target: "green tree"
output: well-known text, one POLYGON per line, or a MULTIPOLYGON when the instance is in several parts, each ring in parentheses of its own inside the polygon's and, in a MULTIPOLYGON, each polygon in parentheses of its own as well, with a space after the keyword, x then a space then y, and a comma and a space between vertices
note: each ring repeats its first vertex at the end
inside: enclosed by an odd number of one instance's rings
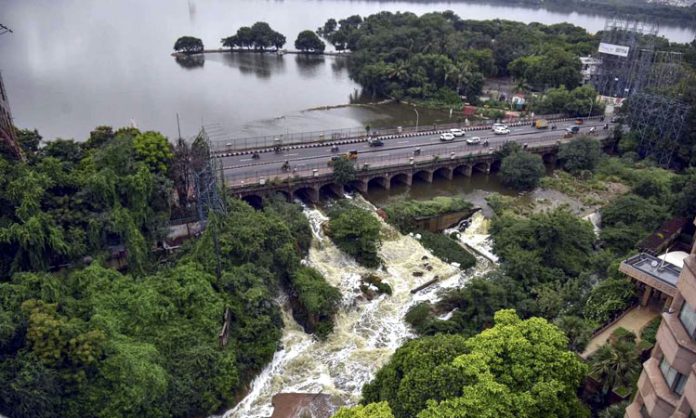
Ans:
POLYGON ((202 43, 201 39, 190 36, 184 36, 177 39, 173 48, 176 52, 191 53, 199 53, 203 52, 204 48, 203 41, 202 43))
POLYGON ((616 342, 603 345, 594 353, 590 359, 590 369, 591 375, 598 379, 602 384, 602 393, 605 399, 608 397, 610 391, 621 386, 631 386, 641 370, 641 365, 639 353, 634 342, 628 341, 616 341, 616 342))
POLYGON ((586 303, 585 311, 586 317, 600 324, 604 324, 609 321, 632 305, 637 299, 637 291, 635 285, 627 278, 624 277, 620 278, 609 278, 601 282, 593 288, 589 297, 586 303))
POLYGON ((593 323, 577 316, 570 315, 566 315, 558 318, 555 323, 566 335, 569 341, 569 349, 575 352, 580 353, 584 350, 587 344, 590 340, 595 327, 593 323))
POLYGON ((297 38, 294 44, 296 49, 306 53, 320 53, 324 51, 325 47, 325 43, 313 32, 309 30, 306 30, 299 33, 297 38))
POLYGON ((335 182, 340 185, 345 185, 355 180, 357 172, 353 161, 348 159, 349 158, 341 157, 332 162, 332 166, 333 176, 335 182))
POLYGON ((575 354, 567 350, 568 341, 559 329, 540 318, 520 319, 513 310, 503 310, 495 313, 495 326, 465 340, 457 336, 437 336, 409 342, 396 352, 390 362, 378 372, 375 381, 365 386, 362 401, 368 404, 386 400, 396 417, 442 418, 447 417, 500 417, 543 416, 586 417, 590 415, 575 394, 588 368, 575 354), (427 340, 431 345, 423 346, 427 340))
POLYGON ((173 158, 172 146, 162 134, 153 131, 149 131, 140 134, 134 138, 133 143, 137 159, 144 162, 152 172, 159 173, 166 173, 173 158))
POLYGON ((291 281, 292 295, 296 297, 299 303, 299 312, 292 311, 297 321, 304 325, 306 332, 315 333, 321 338, 325 338, 333 329, 333 317, 337 310, 341 297, 341 293, 337 288, 330 286, 318 271, 309 267, 300 267, 292 276, 291 281))
POLYGON ((501 181, 507 186, 519 190, 530 190, 535 188, 544 174, 545 170, 541 157, 537 155, 526 152, 517 152, 503 158, 500 169, 501 181))
POLYGON ((367 267, 374 268, 379 266, 380 262, 378 253, 380 230, 380 222, 370 212, 352 205, 350 205, 336 209, 330 213, 329 230, 329 235, 337 246, 349 255, 355 258, 357 262, 367 267))
POLYGON ((577 397, 576 392, 588 368, 573 353, 566 350, 567 340, 560 330, 543 319, 533 317, 523 322, 511 309, 496 312, 494 327, 466 341, 467 352, 454 360, 453 364, 467 380, 460 397, 429 403, 428 408, 419 414, 419 418, 442 417, 507 417, 548 415, 555 416, 589 416, 588 412, 577 397))
POLYGON ((380 403, 371 404, 364 406, 359 405, 351 408, 343 407, 332 417, 335 418, 394 418, 388 403, 384 402, 378 402, 380 403))
POLYGON ((564 169, 572 173, 577 173, 583 170, 593 171, 602 156, 601 148, 599 142, 587 136, 580 136, 567 143, 561 144, 558 155, 558 157, 564 169))

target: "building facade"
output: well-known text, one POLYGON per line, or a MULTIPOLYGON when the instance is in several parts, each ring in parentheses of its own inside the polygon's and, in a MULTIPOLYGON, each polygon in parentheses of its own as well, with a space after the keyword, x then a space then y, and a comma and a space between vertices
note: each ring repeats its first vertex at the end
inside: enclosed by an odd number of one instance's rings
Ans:
MULTIPOLYGON (((667 309, 662 315, 662 321, 657 333, 656 344, 649 359, 643 365, 643 370, 638 382, 638 391, 633 401, 626 410, 625 417, 630 418, 696 418, 696 244, 694 244, 689 255, 685 257, 674 287, 671 289, 670 283, 657 283, 665 286, 661 290, 667 302, 667 309)), ((646 274, 640 281, 644 283, 655 278, 646 274)), ((659 268, 660 264, 656 265, 652 260, 649 264, 651 268, 659 268)), ((636 264, 636 271, 641 267, 636 264)), ((635 273, 624 270, 627 274, 635 273)))
POLYGON ((0 73, 0 140, 15 157, 22 158, 21 150, 17 142, 14 130, 7 93, 2 79, 2 75, 0 73))

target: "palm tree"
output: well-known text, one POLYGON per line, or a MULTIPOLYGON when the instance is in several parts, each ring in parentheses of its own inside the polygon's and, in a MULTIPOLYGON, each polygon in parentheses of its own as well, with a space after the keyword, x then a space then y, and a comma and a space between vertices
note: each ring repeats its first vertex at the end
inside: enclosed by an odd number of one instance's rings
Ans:
POLYGON ((630 383, 640 370, 641 365, 639 359, 639 354, 634 342, 619 341, 615 343, 604 345, 594 354, 590 360, 591 364, 591 374, 602 382, 602 390, 603 400, 606 402, 609 392, 614 389, 622 385, 626 385, 630 383))

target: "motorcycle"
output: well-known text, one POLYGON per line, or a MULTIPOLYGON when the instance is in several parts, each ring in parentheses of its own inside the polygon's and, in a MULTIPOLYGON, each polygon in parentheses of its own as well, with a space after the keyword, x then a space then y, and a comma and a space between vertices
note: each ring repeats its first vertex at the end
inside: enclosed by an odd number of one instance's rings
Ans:
POLYGON ((252 159, 259 159, 260 157, 259 153, 258 152, 254 152, 252 155, 252 159))
POLYGON ((283 171, 289 171, 290 169, 289 161, 286 160, 282 166, 283 167, 281 167, 283 171))
POLYGON ((603 127, 604 130, 608 130, 609 129, 609 125, 610 124, 606 123, 605 124, 603 127))
POLYGON ((485 147, 489 145, 489 141, 488 140, 484 140, 482 144, 482 146, 484 146, 485 147))
POLYGON ((551 124, 551 129, 554 130, 558 129, 557 128, 555 124, 553 124, 552 126, 551 124))
POLYGON ((418 148, 414 150, 413 154, 416 156, 420 155, 421 154, 421 150, 422 149, 418 148))
POLYGON ((339 147, 337 145, 333 145, 331 148, 331 152, 335 152, 334 153, 339 151, 339 147))

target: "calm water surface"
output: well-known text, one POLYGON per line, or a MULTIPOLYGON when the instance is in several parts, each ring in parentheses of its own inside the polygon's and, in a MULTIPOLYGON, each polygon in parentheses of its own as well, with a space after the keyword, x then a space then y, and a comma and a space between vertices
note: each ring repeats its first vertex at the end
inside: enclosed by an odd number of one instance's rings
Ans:
MULTIPOLYGON (((247 54, 208 54, 200 60, 178 62, 169 55, 176 37, 187 35, 199 36, 208 48, 218 48, 220 38, 233 34, 240 27, 261 20, 287 36, 290 48, 300 30, 315 29, 330 17, 342 18, 352 14, 368 15, 383 10, 421 13, 451 9, 465 19, 487 19, 500 18, 547 23, 570 22, 594 32, 603 28, 605 18, 600 15, 552 12, 548 10, 469 3, 324 0, 148 0, 91 1, 83 0, 0 0, 0 21, 15 31, 0 38, 0 62, 17 126, 39 128, 45 138, 63 137, 83 140, 92 128, 100 124, 120 126, 134 122, 139 128, 160 130, 172 137, 177 136, 176 113, 180 113, 183 135, 193 135, 202 124, 217 126, 221 132, 237 136, 252 136, 288 132, 354 127, 366 124, 385 125, 415 123, 415 116, 409 108, 345 107, 328 110, 307 110, 322 107, 346 104, 359 94, 359 86, 349 79, 341 57, 309 58, 288 55, 282 57, 247 54)), ((694 28, 663 27, 661 33, 672 40, 686 42, 694 38, 694 28)), ((441 114, 422 115, 421 123, 443 118, 441 114)))

